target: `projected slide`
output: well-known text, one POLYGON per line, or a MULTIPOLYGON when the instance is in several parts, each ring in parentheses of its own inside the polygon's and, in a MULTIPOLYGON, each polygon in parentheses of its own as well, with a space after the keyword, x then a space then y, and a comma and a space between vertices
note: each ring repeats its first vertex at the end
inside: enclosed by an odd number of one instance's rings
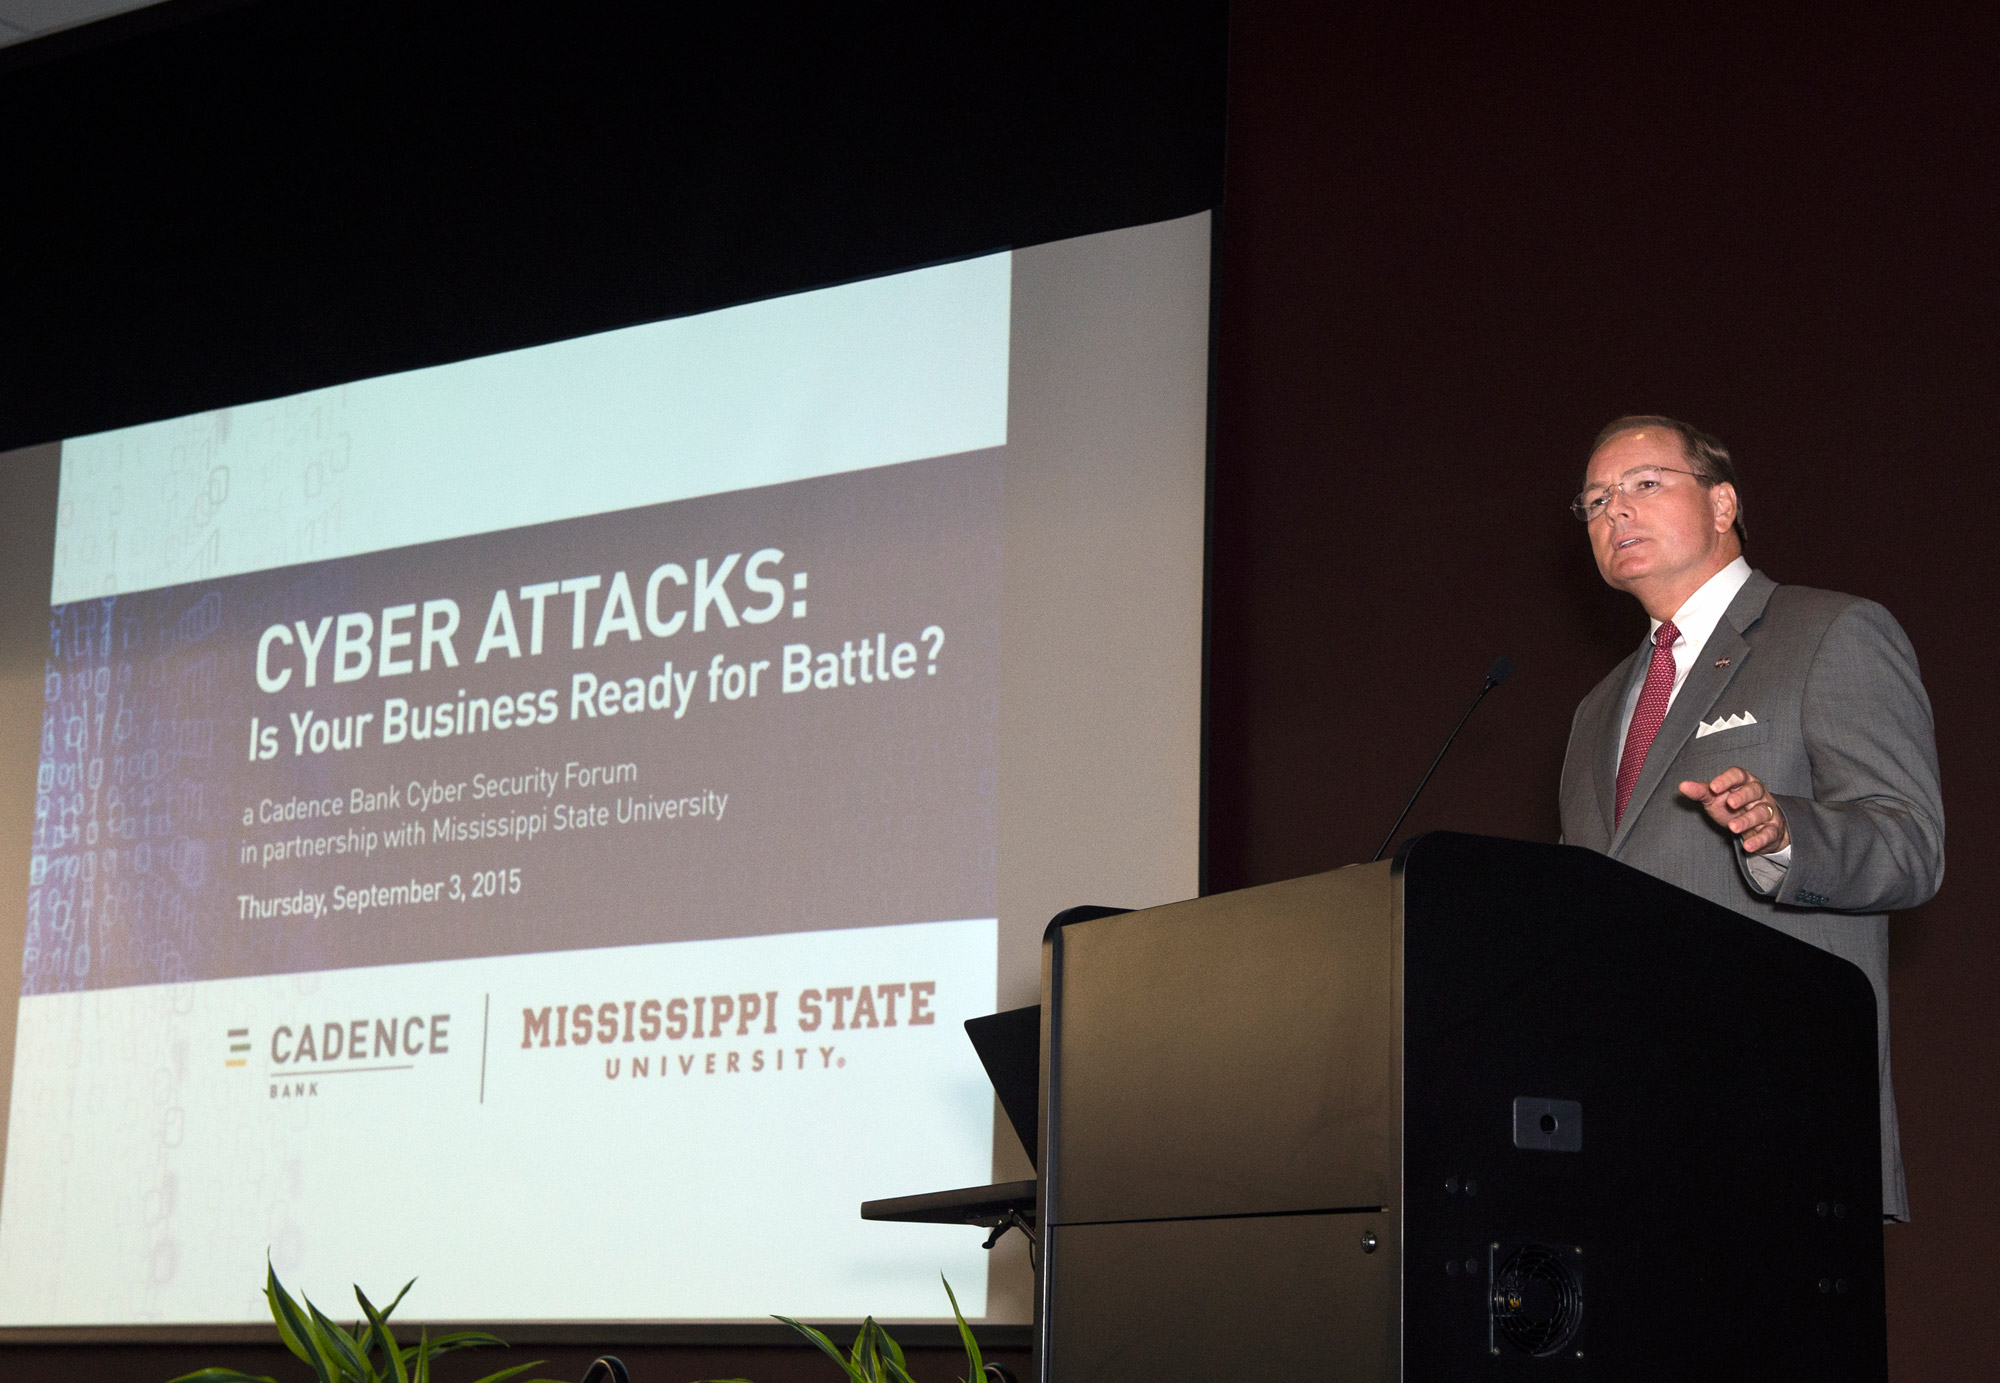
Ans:
POLYGON ((319 1294, 423 1274, 422 1315, 437 1320, 937 1316, 940 1271, 977 1311, 990 1264, 974 1232, 860 1222, 861 1199, 983 1183, 995 1176, 994 1103, 960 1024, 999 1003, 1003 664, 1017 255, 1002 255, 64 442, 13 1076, 0 1207, 0 1325, 258 1320, 263 1256, 319 1294))

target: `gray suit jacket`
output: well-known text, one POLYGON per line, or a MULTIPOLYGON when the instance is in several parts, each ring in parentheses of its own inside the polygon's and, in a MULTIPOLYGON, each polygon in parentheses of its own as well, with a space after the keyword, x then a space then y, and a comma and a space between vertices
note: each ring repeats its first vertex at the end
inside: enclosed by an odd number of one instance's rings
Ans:
POLYGON ((1646 670, 1652 647, 1648 639, 1585 698, 1575 713, 1562 777, 1561 814, 1565 842, 1591 848, 1848 959, 1866 972, 1877 997, 1885 1216, 1909 1217, 1889 1067, 1887 914, 1928 901, 1942 880, 1944 825, 1931 710, 1908 637, 1884 607, 1853 596, 1777 583, 1756 571, 1732 602, 1697 658, 1651 747, 1621 824, 1612 820, 1624 698, 1646 670), (1682 780, 1704 780, 1737 765, 1764 780, 1786 814, 1793 841, 1791 867, 1775 897, 1757 892, 1731 836, 1677 791, 1682 780), (1745 713, 1755 721, 1697 731, 1745 713))

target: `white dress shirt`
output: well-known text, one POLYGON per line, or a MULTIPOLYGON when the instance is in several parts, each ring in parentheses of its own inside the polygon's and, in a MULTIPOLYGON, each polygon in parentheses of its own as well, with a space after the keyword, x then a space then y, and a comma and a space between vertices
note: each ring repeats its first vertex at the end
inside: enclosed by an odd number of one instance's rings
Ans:
MULTIPOLYGON (((1668 703, 1669 709, 1729 605, 1749 579, 1753 570, 1741 555, 1705 582, 1675 613, 1672 620, 1680 634, 1671 647, 1675 672, 1668 703)), ((1766 855, 1745 855, 1745 861, 1752 881, 1766 896, 1776 892, 1787 876, 1791 855, 1790 844, 1783 849, 1766 855)), ((1626 735, 1643 688, 1643 679, 1629 687, 1620 716, 1618 734, 1614 743, 1612 771, 1615 778, 1626 735)), ((1656 635, 1663 620, 1649 619, 1649 637, 1656 635)))

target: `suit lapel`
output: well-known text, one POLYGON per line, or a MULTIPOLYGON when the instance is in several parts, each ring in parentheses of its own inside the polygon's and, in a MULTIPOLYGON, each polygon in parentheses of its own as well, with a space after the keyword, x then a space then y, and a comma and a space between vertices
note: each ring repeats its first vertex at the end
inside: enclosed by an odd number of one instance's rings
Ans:
POLYGON ((1603 692, 1588 709, 1578 729, 1579 742, 1586 748, 1586 760, 1593 796, 1601 817, 1603 834, 1601 838, 1608 848, 1616 829, 1615 816, 1616 764, 1621 745, 1620 713, 1635 677, 1643 676, 1643 669, 1650 656, 1650 643, 1643 641, 1641 647, 1620 664, 1615 676, 1603 684, 1603 692))
MULTIPOLYGON (((1744 635, 1762 614, 1776 583, 1760 572, 1755 572, 1739 591, 1696 659, 1649 749, 1623 819, 1613 836, 1610 853, 1616 855, 1639 816, 1666 779, 1670 766, 1750 656, 1751 648, 1744 635)), ((1677 793, 1677 783, 1666 790, 1677 793)))

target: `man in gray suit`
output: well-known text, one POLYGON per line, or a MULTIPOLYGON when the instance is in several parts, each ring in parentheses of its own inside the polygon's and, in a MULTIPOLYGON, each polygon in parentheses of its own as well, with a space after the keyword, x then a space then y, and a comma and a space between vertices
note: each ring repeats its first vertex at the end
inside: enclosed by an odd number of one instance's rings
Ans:
POLYGON ((1928 901, 1942 880, 1944 826, 1931 711, 1910 642, 1887 609, 1858 597, 1778 583, 1746 564, 1735 467, 1720 442, 1672 418, 1641 416, 1618 419, 1599 433, 1575 504, 1605 582, 1638 598, 1652 624, 1649 638, 1583 699, 1575 714, 1561 780, 1563 839, 1603 853, 1850 960, 1867 974, 1877 999, 1885 1219, 1906 1220, 1908 1211, 1889 1067, 1887 914, 1928 901))

